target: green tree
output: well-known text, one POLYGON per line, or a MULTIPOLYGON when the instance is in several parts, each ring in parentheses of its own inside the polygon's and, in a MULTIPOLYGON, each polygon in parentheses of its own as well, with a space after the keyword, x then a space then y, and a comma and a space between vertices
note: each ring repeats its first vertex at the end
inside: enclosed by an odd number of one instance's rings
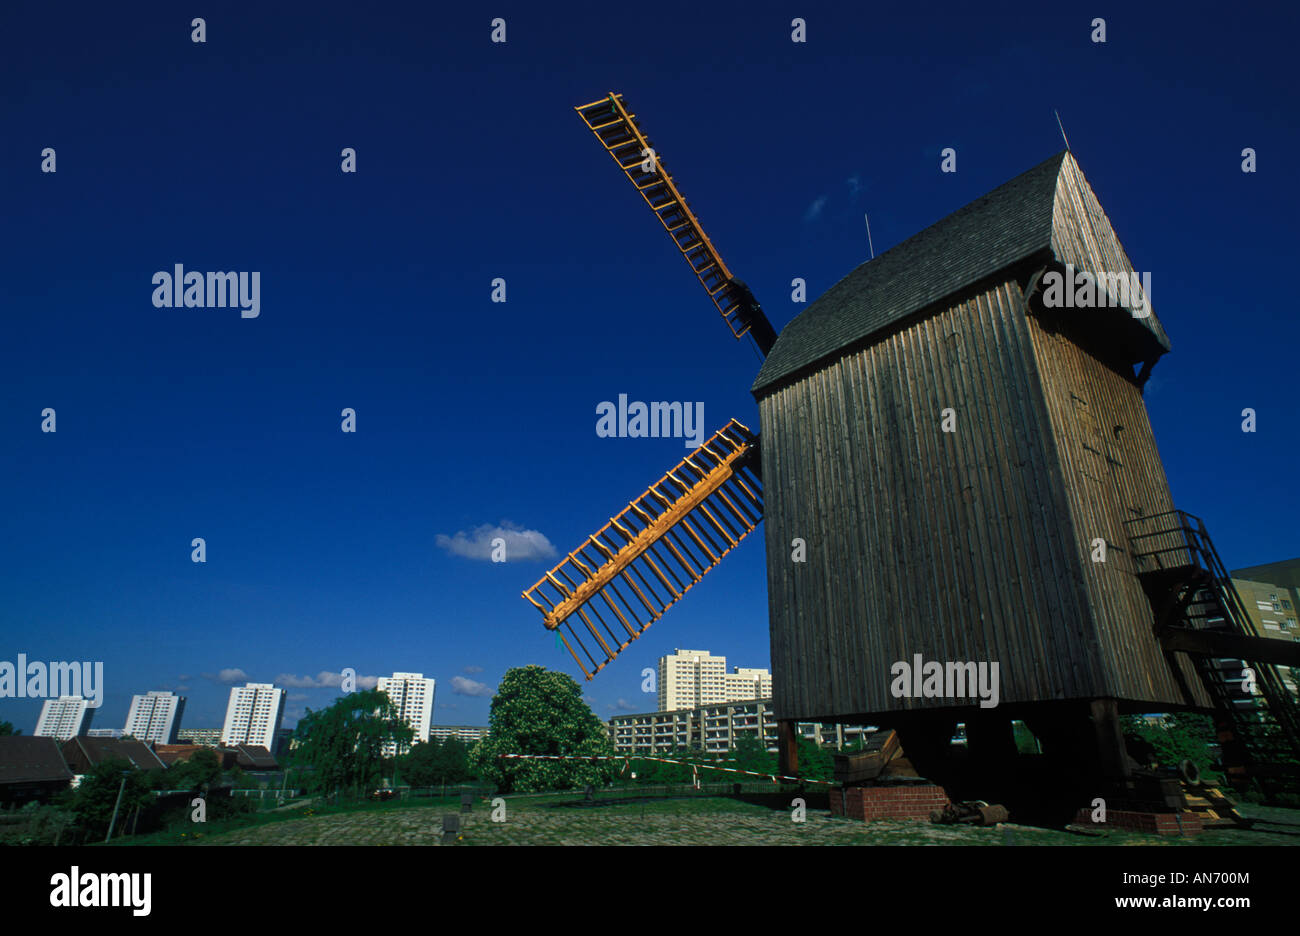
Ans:
POLYGON ((8 721, 0 721, 0 737, 7 736, 18 735, 22 734, 21 730, 15 729, 12 723, 8 721))
POLYGON ((811 740, 801 736, 797 740, 798 774, 801 779, 824 780, 829 781, 833 779, 833 759, 830 751, 811 740))
MULTIPOLYGON (((638 778, 650 784, 669 784, 686 782, 690 779, 691 773, 690 768, 683 765, 666 763, 659 761, 641 761, 638 771, 638 778)), ((664 756, 674 760, 688 760, 693 752, 685 749, 677 749, 664 756)))
POLYGON ((435 782, 460 783, 470 777, 469 759, 469 746, 458 737, 449 737, 440 747, 435 782))
POLYGON ((1154 761, 1160 766, 1175 767, 1185 758, 1198 766, 1208 782, 1219 782, 1219 778, 1213 769, 1215 757, 1211 747, 1215 742, 1216 735, 1211 716, 1192 713, 1179 713, 1166 717, 1163 726, 1149 724, 1140 716, 1129 716, 1122 721, 1122 731, 1127 738, 1139 740, 1138 748, 1144 744, 1150 747, 1154 761))
POLYGON ((494 783, 501 792, 523 792, 575 788, 590 784, 603 785, 617 769, 608 760, 510 760, 499 757, 503 754, 610 756, 615 753, 604 725, 583 700, 579 685, 567 674, 551 671, 537 665, 509 669, 503 678, 491 703, 489 736, 474 747, 470 766, 477 775, 494 783))
POLYGON ((161 781, 165 789, 198 791, 206 786, 210 788, 218 786, 222 778, 222 769, 220 759, 216 751, 210 748, 204 748, 194 753, 189 760, 176 763, 163 776, 161 781))
POLYGON ((104 836, 107 832, 121 789, 122 795, 115 836, 124 829, 131 812, 137 808, 145 808, 154 802, 152 779, 123 759, 108 759, 93 767, 81 780, 77 787, 65 794, 64 804, 73 814, 77 825, 90 840, 104 836))
POLYGON ((414 731, 399 717, 396 707, 385 693, 375 689, 345 694, 325 710, 315 711, 309 709, 296 728, 296 764, 312 768, 309 785, 313 791, 329 796, 346 792, 358 798, 377 786, 386 770, 382 751, 386 744, 395 743, 399 750, 411 743, 414 731))
POLYGON ((452 737, 441 743, 434 741, 414 745, 409 753, 399 758, 397 766, 402 781, 413 786, 428 786, 459 783, 469 778, 469 748, 460 738, 452 737))
POLYGON ((403 782, 416 787, 431 786, 441 781, 436 779, 441 758, 440 743, 435 740, 423 743, 415 744, 408 753, 398 758, 397 767, 403 782))
MULTIPOLYGON (((777 766, 776 754, 769 752, 757 737, 747 734, 739 737, 733 748, 734 766, 738 769, 768 774, 775 774, 777 766)), ((756 778, 743 775, 737 779, 738 782, 753 782, 756 778)))

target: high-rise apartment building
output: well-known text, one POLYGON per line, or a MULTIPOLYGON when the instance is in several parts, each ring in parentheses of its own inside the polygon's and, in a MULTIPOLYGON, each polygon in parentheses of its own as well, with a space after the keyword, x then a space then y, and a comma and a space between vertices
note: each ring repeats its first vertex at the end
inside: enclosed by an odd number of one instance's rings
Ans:
POLYGON ((735 667, 733 672, 725 674, 725 682, 726 702, 754 701, 772 698, 772 677, 767 669, 735 667))
POLYGON ((88 730, 95 711, 89 699, 79 696, 61 696, 56 699, 47 699, 44 703, 36 727, 35 736, 57 738, 61 740, 67 740, 83 734, 88 730))
POLYGON ((661 657, 658 664, 657 696, 659 711, 671 711, 725 703, 735 701, 752 701, 772 697, 771 673, 766 669, 736 667, 734 673, 726 673, 726 656, 716 656, 706 651, 679 649, 672 655, 661 657))
MULTIPOLYGON (((421 743, 429 741, 436 684, 434 679, 424 677, 422 673, 396 673, 389 677, 380 677, 377 688, 386 694, 396 707, 399 715, 414 730, 413 743, 421 743)), ((394 756, 397 752, 394 743, 384 747, 384 756, 394 756)))
POLYGON ((726 691, 726 658, 705 651, 678 649, 674 654, 661 657, 658 663, 658 706, 660 711, 671 711, 724 702, 726 691))
POLYGON ((228 746, 237 744, 258 745, 264 747, 269 751, 273 749, 276 732, 280 729, 284 711, 285 691, 270 684, 247 683, 245 687, 232 687, 225 722, 221 734, 221 746, 228 746))
POLYGON ((150 741, 165 744, 175 744, 186 702, 185 697, 180 697, 169 691, 151 691, 143 695, 134 695, 123 732, 141 741, 150 741))

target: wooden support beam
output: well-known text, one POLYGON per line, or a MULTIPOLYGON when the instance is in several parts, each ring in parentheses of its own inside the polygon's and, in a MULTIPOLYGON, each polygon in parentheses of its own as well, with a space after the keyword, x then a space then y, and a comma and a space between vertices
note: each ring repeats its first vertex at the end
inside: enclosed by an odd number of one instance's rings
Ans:
POLYGON ((1131 773, 1119 719, 1118 704, 1115 699, 1093 699, 1090 704, 1090 711, 1097 750, 1098 764, 1103 775, 1110 779, 1121 781, 1130 779, 1131 773))
POLYGON ((787 776, 798 776, 798 754, 796 722, 792 720, 784 719, 778 721, 778 773, 787 776))
POLYGON ((1272 638, 1246 636, 1228 631, 1193 630, 1188 628, 1166 627, 1159 632, 1158 637, 1164 649, 1187 652, 1214 658, 1239 659, 1255 663, 1300 667, 1300 643, 1272 638))

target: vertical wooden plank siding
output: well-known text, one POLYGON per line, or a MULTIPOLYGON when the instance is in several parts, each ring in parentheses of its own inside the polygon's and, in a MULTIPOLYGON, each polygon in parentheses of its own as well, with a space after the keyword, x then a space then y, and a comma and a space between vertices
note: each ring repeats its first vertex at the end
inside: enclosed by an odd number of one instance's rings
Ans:
MULTIPOLYGON (((1093 622, 1106 672, 1107 695, 1118 699, 1185 702, 1153 634, 1153 611, 1138 579, 1124 525, 1125 520, 1169 511, 1174 505, 1140 391, 1134 384, 1058 332, 1051 332, 1033 315, 1028 322, 1078 539, 1074 546, 1086 582, 1093 622), (1092 562, 1093 540, 1106 540, 1106 562, 1092 562)), ((1186 657, 1180 653, 1189 685, 1201 688, 1186 657)), ((1209 704, 1208 698, 1198 691, 1197 704, 1209 704)))
MULTIPOLYGON (((949 307, 897 327, 769 391, 760 401, 774 701, 778 717, 804 720, 879 719, 900 711, 970 706, 970 699, 894 698, 890 665, 920 654, 925 661, 999 663, 1001 704, 1106 698, 1161 707, 1209 703, 1189 662, 1181 653, 1175 662, 1195 696, 1187 699, 1154 636, 1152 608, 1137 576, 1124 521, 1174 507, 1140 391, 1134 384, 1125 355, 1149 354, 1131 334, 1116 342, 1113 315, 1091 317, 1087 309, 1031 313, 1016 279, 1007 271, 1006 282, 954 299, 949 307), (792 540, 806 541, 807 563, 791 562, 792 540), (945 409, 955 412, 956 433, 940 431, 945 409), (1107 543, 1106 562, 1092 561, 1096 539, 1107 543)), ((1062 160, 1053 201, 1051 247, 1057 261, 1094 274, 1135 272, 1107 217, 1072 157, 1062 160)), ((1145 322, 1163 342, 1164 331, 1154 316, 1145 322)))
MULTIPOLYGON (((1174 506, 1140 390, 1113 366, 1104 364, 1077 343, 1089 325, 1088 310, 1072 310, 1060 330, 1033 319, 1033 341, 1071 500, 1071 511, 1082 538, 1106 538, 1109 556, 1105 566, 1091 562, 1091 548, 1084 564, 1098 638, 1116 698, 1188 702, 1176 688, 1166 660, 1151 635, 1152 612, 1138 581, 1123 520, 1165 512, 1174 506)), ((1073 158, 1063 160, 1054 197, 1052 247, 1058 261, 1095 274, 1137 272, 1099 201, 1073 158)), ((1186 654, 1176 656, 1197 705, 1209 702, 1186 654)), ((1106 343, 1106 334, 1087 335, 1089 345, 1106 343)), ((1145 540, 1144 547, 1176 545, 1169 541, 1145 540)))
POLYGON ((775 709, 781 718, 820 719, 972 703, 960 700, 893 698, 889 666, 899 660, 1000 662, 1002 703, 1091 697, 1104 694, 1106 678, 1090 625, 1088 598, 1048 412, 1039 388, 1033 345, 1019 287, 1010 281, 913 324, 765 396, 760 402, 775 709), (791 562, 791 541, 797 537, 807 542, 807 563, 791 562), (955 409, 957 432, 941 432, 942 412, 955 409))

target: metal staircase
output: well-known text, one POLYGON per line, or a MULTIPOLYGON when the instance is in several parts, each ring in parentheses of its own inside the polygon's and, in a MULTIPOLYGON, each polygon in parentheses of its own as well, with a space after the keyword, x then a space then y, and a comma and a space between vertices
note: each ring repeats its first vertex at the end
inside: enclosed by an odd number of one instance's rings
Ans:
POLYGON ((1155 633, 1166 652, 1188 652, 1212 703, 1225 769, 1231 782, 1240 787, 1255 779, 1268 796, 1300 792, 1300 710, 1274 668, 1279 665, 1300 667, 1300 644, 1257 636, 1244 606, 1200 518, 1175 510, 1126 522, 1138 574, 1155 612, 1155 633), (1253 672, 1254 692, 1243 689, 1246 668, 1253 672))

